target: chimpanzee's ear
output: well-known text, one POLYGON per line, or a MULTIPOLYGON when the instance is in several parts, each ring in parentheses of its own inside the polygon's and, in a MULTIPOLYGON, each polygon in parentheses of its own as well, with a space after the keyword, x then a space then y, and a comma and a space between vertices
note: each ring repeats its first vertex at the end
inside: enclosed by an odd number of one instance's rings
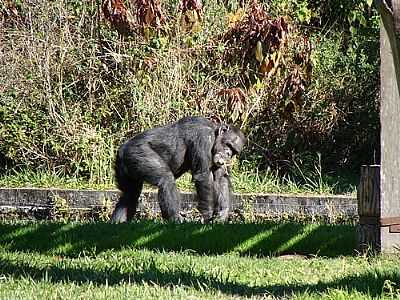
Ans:
POLYGON ((229 129, 230 129, 228 125, 224 124, 222 124, 219 126, 218 127, 216 131, 216 136, 219 136, 229 131, 229 129))

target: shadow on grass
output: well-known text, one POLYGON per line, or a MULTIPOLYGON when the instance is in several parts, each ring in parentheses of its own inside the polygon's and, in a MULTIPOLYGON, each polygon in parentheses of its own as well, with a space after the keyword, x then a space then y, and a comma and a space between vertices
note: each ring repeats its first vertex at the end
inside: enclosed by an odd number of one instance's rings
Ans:
POLYGON ((8 250, 13 250, 35 252, 75 257, 83 252, 95 255, 96 254, 109 249, 121 249, 125 247, 144 248, 152 250, 180 251, 189 249, 200 254, 221 254, 235 252, 244 255, 252 255, 261 257, 270 255, 293 254, 315 255, 331 257, 354 254, 356 243, 356 234, 355 227, 351 225, 329 225, 286 223, 238 224, 221 224, 205 225, 193 223, 177 224, 146 221, 124 224, 94 223, 73 223, 69 224, 55 223, 0 224, 0 246, 8 250))
POLYGON ((158 268, 155 263, 151 261, 147 266, 140 271, 132 272, 125 272, 113 270, 108 270, 100 271, 82 268, 51 266, 44 269, 31 266, 25 262, 17 262, 5 259, 0 259, 1 274, 10 277, 17 279, 29 277, 34 280, 44 280, 54 283, 59 283, 72 282, 78 284, 94 283, 100 285, 117 285, 123 282, 143 284, 145 282, 151 285, 156 284, 159 286, 166 287, 177 285, 181 286, 183 285, 203 290, 205 285, 211 289, 219 290, 223 293, 232 295, 243 296, 271 295, 278 298, 290 296, 294 293, 299 294, 318 294, 323 293, 333 289, 338 289, 350 292, 356 291, 369 296, 376 297, 382 294, 382 288, 387 280, 394 282, 400 282, 400 271, 382 274, 373 272, 351 276, 325 283, 309 284, 273 284, 265 286, 251 286, 212 276, 195 274, 189 271, 176 271, 162 270, 158 268))

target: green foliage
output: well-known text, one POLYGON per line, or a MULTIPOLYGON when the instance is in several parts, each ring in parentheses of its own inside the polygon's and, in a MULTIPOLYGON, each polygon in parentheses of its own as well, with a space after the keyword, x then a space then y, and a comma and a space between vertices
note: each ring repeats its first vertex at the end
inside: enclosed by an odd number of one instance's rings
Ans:
MULTIPOLYGON (((270 98, 268 93, 262 96, 270 101, 259 114, 250 118, 252 126, 251 138, 258 143, 250 151, 256 154, 260 148, 266 149, 261 160, 286 172, 293 170, 296 160, 303 160, 307 157, 314 156, 316 152, 321 153, 322 168, 324 172, 344 170, 357 172, 361 164, 379 162, 379 104, 378 97, 379 75, 379 32, 378 17, 375 11, 363 1, 319 1, 307 3, 313 17, 307 23, 316 27, 303 27, 311 40, 312 48, 311 58, 312 64, 312 75, 303 95, 303 101, 297 111, 288 118, 281 114, 279 100, 275 97, 270 98)), ((271 11, 278 12, 281 5, 287 8, 301 6, 308 1, 272 1, 271 11)))
MULTIPOLYGON (((369 1, 313 1, 301 0, 269 1, 265 5, 266 11, 276 17, 283 16, 289 25, 286 50, 282 52, 281 67, 270 77, 260 75, 258 69, 265 59, 274 55, 263 43, 262 50, 263 59, 253 54, 251 63, 245 65, 237 63, 237 57, 229 61, 223 60, 224 53, 232 49, 233 44, 224 43, 222 38, 229 29, 230 20, 241 17, 238 0, 226 6, 215 1, 204 3, 201 31, 193 33, 181 32, 175 0, 162 3, 167 12, 166 28, 147 39, 139 35, 122 38, 101 18, 95 1, 38 1, 35 5, 21 0, 13 7, 7 2, 0 2, 1 42, 4 51, 0 61, 0 157, 4 156, 16 166, 57 173, 68 178, 84 178, 92 184, 112 185, 112 166, 116 149, 122 141, 142 130, 173 121, 185 115, 199 114, 234 123, 245 131, 250 141, 242 158, 260 168, 262 174, 279 170, 283 178, 324 190, 326 186, 318 178, 326 178, 314 171, 317 164, 322 173, 353 168, 379 158, 378 77, 378 18, 369 1), (302 53, 308 53, 300 41, 309 41, 312 72, 299 59, 302 53), (310 78, 292 77, 297 68, 301 69, 297 74, 311 74, 310 78), (302 88, 294 92, 293 88, 296 84, 302 88), (320 161, 315 153, 321 153, 320 161), (298 172, 299 160, 302 170, 298 172)), ((243 49, 251 54, 254 49, 243 49)))

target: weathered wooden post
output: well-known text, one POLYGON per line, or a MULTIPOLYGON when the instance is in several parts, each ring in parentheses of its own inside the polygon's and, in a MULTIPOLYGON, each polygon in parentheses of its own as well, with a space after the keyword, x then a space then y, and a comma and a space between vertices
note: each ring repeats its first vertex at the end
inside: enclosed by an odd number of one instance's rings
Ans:
POLYGON ((380 165, 375 165, 371 166, 362 166, 361 171, 360 184, 357 191, 359 223, 357 230, 358 232, 358 247, 361 252, 370 251, 368 250, 375 251, 379 249, 381 244, 380 235, 380 226, 379 222, 380 218, 380 165))
MULTIPOLYGON (((380 50, 381 54, 381 155, 380 182, 380 195, 379 200, 371 206, 371 212, 375 210, 373 217, 360 215, 359 240, 361 249, 368 245, 374 250, 380 252, 394 252, 400 249, 400 96, 399 92, 400 80, 400 0, 376 0, 376 4, 381 16, 380 50)), ((370 177, 364 174, 361 179, 360 185, 359 202, 361 210, 368 205, 369 199, 377 199, 377 196, 365 196, 362 191, 364 185, 369 185, 362 180, 370 177)), ((379 177, 376 170, 363 170, 368 174, 373 173, 374 178, 379 177)))
POLYGON ((380 206, 381 216, 381 240, 380 251, 387 252, 393 252, 399 249, 400 243, 400 96, 399 92, 400 82, 400 0, 385 1, 377 1, 379 11, 381 16, 381 202, 380 206))

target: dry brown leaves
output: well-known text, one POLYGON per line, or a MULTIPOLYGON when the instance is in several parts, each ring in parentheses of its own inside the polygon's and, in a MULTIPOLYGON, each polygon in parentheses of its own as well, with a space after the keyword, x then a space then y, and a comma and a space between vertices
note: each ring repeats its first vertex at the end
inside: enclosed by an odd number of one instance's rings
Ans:
POLYGON ((229 50, 229 55, 237 57, 241 57, 243 63, 252 60, 254 57, 254 52, 258 43, 258 47, 261 51, 262 56, 259 57, 260 61, 264 58, 266 53, 271 53, 277 50, 284 44, 286 36, 288 32, 288 25, 282 17, 273 20, 256 0, 253 1, 244 17, 237 16, 235 22, 230 24, 230 28, 223 38, 224 41, 230 46, 240 45, 240 47, 234 47, 229 50))
POLYGON ((244 91, 240 88, 227 88, 219 91, 218 94, 221 97, 226 100, 227 109, 231 119, 234 122, 242 117, 246 110, 246 108, 248 101, 247 96, 244 91))
POLYGON ((203 7, 201 0, 181 0, 180 5, 179 3, 179 8, 182 12, 181 22, 181 26, 182 30, 186 32, 193 31, 195 32, 200 30, 201 28, 202 11, 203 7))
POLYGON ((151 27, 156 29, 160 29, 165 22, 165 18, 161 8, 161 4, 159 0, 137 0, 135 1, 137 8, 137 17, 139 24, 143 27, 147 27, 145 26, 151 27))
POLYGON ((287 116, 291 116, 293 112, 298 111, 303 103, 303 99, 306 86, 310 79, 312 70, 311 59, 311 44, 307 37, 302 37, 295 40, 298 50, 294 58, 296 63, 291 66, 289 73, 283 81, 277 91, 276 96, 281 99, 287 99, 284 103, 283 114, 287 116))
POLYGON ((17 25, 21 24, 25 22, 25 17, 21 13, 18 8, 15 2, 16 1, 5 0, 7 1, 0 1, 0 25, 3 24, 8 24, 17 25))
POLYGON ((134 32, 135 24, 134 19, 132 15, 125 5, 122 0, 104 0, 102 4, 102 11, 104 16, 107 21, 109 21, 113 28, 114 28, 122 35, 132 35, 134 32))
POLYGON ((181 0, 180 4, 179 5, 179 9, 183 12, 185 12, 189 10, 193 10, 198 12, 200 16, 202 14, 202 10, 203 6, 201 0, 181 0))
MULTIPOLYGON (((299 35, 297 29, 286 21, 283 17, 271 18, 261 5, 255 0, 253 0, 247 11, 244 13, 240 10, 229 18, 229 28, 223 39, 228 47, 224 55, 224 61, 234 61, 239 62, 242 67, 244 72, 251 69, 258 79, 264 82, 266 86, 270 87, 272 83, 276 86, 275 91, 275 97, 280 100, 279 106, 284 114, 291 115, 294 111, 298 111, 302 105, 304 93, 311 74, 311 45, 309 41, 306 37, 299 35)), ((248 89, 252 81, 250 79, 249 84, 248 89)))
POLYGON ((122 0, 104 0, 102 6, 102 11, 104 16, 121 35, 132 35, 136 27, 141 27, 142 29, 150 27, 154 29, 159 30, 165 22, 165 18, 162 12, 160 0, 135 0, 136 10, 136 15, 137 23, 132 13, 127 8, 122 0))

